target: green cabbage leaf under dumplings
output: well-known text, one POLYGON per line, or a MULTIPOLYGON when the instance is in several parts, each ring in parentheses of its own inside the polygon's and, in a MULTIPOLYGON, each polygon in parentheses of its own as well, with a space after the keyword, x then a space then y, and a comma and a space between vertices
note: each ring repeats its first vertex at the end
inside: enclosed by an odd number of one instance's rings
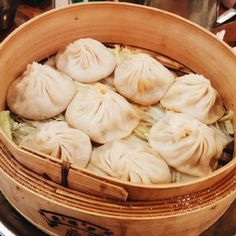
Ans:
POLYGON ((113 46, 115 47, 114 48, 110 48, 110 51, 114 54, 116 62, 117 65, 121 64, 124 61, 133 57, 137 54, 140 53, 140 50, 137 50, 121 46, 117 44, 113 46))
POLYGON ((4 111, 0 112, 0 127, 2 130, 6 135, 6 136, 17 144, 19 144, 22 139, 31 132, 35 129, 35 127, 31 125, 24 122, 17 122, 12 119, 10 115, 10 111, 4 111))
POLYGON ((137 113, 140 118, 140 121, 137 127, 134 129, 132 134, 133 134, 140 139, 147 141, 148 139, 148 137, 151 127, 157 122, 164 116, 166 111, 165 110, 163 107, 161 107, 159 103, 151 106, 144 106, 136 104, 131 104, 137 113))
POLYGON ((1 112, 0 113, 0 127, 4 133, 5 133, 8 138, 12 139, 12 136, 11 131, 13 127, 13 122, 14 122, 10 117, 10 112, 8 111, 3 111, 1 112))

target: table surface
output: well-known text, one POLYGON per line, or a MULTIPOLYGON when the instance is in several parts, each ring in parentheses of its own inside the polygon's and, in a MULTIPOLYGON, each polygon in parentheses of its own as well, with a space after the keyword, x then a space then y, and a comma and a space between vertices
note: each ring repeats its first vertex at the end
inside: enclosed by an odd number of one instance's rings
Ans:
MULTIPOLYGON (((28 222, 18 213, 10 205, 0 192, 0 224, 1 222, 5 225, 13 232, 17 235, 22 236, 34 235, 35 236, 45 236, 45 234, 40 231, 28 222)), ((212 226, 205 232, 200 236, 236 236, 236 200, 223 216, 212 226)), ((15 24, 7 31, 0 33, 0 42, 12 31, 18 26, 30 19, 52 8, 52 1, 48 0, 43 0, 41 5, 36 7, 27 5, 21 1, 17 9, 15 20, 15 24)), ((226 30, 224 41, 228 43, 231 46, 236 46, 236 20, 214 27, 211 31, 214 33, 218 32, 222 30, 226 30)), ((220 12, 225 11, 222 6, 220 12)))

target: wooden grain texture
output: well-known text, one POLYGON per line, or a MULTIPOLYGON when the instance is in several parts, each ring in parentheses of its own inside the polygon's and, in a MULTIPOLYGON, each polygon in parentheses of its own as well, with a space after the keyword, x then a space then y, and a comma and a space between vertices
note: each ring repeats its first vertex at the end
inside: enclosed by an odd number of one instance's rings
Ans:
MULTIPOLYGON (((38 155, 33 151, 26 151, 20 148, 11 141, 6 138, 0 129, 0 138, 3 143, 18 161, 22 164, 28 168, 45 177, 52 180, 57 183, 62 184, 62 172, 61 174, 62 168, 62 162, 55 160, 49 156, 43 155, 42 154, 38 155)), ((97 195, 105 197, 109 197, 115 199, 124 201, 127 199, 128 195, 127 191, 123 187, 117 186, 100 179, 84 174, 82 171, 70 169, 69 174, 68 181, 69 187, 79 190, 83 192, 91 192, 95 195, 97 195)))
MULTIPOLYGON (((12 207, 9 203, 5 198, 1 192, 0 194, 0 222, 2 221, 6 227, 7 226, 16 236, 27 236, 31 235, 38 236, 46 236, 46 234, 39 230, 33 225, 30 223, 12 207)), ((202 232, 201 236, 221 236, 223 235, 232 236, 235 234, 236 230, 236 202, 234 202, 227 211, 219 220, 203 233, 202 232)))

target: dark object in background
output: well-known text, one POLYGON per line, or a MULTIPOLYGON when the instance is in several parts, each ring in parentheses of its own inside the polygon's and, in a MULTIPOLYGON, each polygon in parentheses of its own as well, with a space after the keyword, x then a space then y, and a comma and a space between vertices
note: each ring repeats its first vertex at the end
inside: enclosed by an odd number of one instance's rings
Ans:
POLYGON ((17 6, 17 1, 15 0, 0 0, 0 31, 3 31, 9 28, 14 24, 14 20, 17 6))
POLYGON ((41 0, 24 0, 22 1, 30 5, 35 6, 42 4, 43 1, 41 0))
POLYGON ((73 0, 70 2, 74 3, 87 2, 91 2, 102 1, 104 0, 85 0, 87 1, 83 0, 73 0))
POLYGON ((221 3, 227 8, 229 8, 236 7, 236 0, 221 0, 221 3))
POLYGON ((218 15, 219 5, 220 1, 218 0, 183 0, 179 1, 175 0, 143 0, 145 1, 144 5, 146 5, 154 7, 171 12, 172 12, 183 17, 200 25, 205 28, 210 29, 214 26, 216 20, 218 15))

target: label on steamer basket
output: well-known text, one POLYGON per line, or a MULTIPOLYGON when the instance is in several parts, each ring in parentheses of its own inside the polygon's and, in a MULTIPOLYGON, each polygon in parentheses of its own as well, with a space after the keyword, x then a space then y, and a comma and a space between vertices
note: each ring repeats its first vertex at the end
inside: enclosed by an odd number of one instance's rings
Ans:
POLYGON ((110 230, 83 220, 68 216, 54 212, 48 211, 40 208, 39 212, 48 225, 49 227, 54 228, 63 235, 68 236, 113 236, 114 234, 110 230))

